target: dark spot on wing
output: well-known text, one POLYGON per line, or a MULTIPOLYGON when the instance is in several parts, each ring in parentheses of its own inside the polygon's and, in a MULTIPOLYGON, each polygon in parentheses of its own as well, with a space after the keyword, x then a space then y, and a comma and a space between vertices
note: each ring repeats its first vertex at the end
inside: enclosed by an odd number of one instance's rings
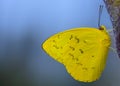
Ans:
POLYGON ((63 59, 60 60, 63 62, 63 59))
POLYGON ((60 48, 56 45, 53 45, 53 48, 54 46, 57 50, 58 49, 60 48))
POLYGON ((75 63, 82 66, 84 64, 80 63, 77 63, 79 62, 75 63))
POLYGON ((95 67, 90 67, 93 69, 95 69, 95 67))
POLYGON ((57 41, 53 40, 54 43, 57 41))
POLYGON ((76 61, 79 61, 78 57, 77 59, 76 57, 76 61))
POLYGON ((92 57, 94 57, 93 55, 92 57))
POLYGON ((73 35, 71 35, 69 39, 71 40, 73 37, 73 35))
POLYGON ((85 40, 82 42, 87 43, 87 41, 85 40))
POLYGON ((85 70, 89 70, 85 67, 81 69, 85 70))
POLYGON ((81 53, 82 55, 84 53, 82 49, 79 49, 79 50, 81 53))
POLYGON ((98 80, 97 78, 96 80, 98 80))
POLYGON ((84 64, 80 63, 81 66, 84 64))
POLYGON ((60 48, 63 49, 62 45, 60 48))
POLYGON ((74 47, 70 46, 68 47, 74 51, 76 49, 74 47))
POLYGON ((60 35, 58 35, 58 40, 60 37, 60 35))
POLYGON ((80 42, 79 37, 78 39, 75 35, 75 41, 76 39, 78 44, 80 42))
POLYGON ((74 60, 74 55, 70 53, 68 54, 73 57, 74 60))

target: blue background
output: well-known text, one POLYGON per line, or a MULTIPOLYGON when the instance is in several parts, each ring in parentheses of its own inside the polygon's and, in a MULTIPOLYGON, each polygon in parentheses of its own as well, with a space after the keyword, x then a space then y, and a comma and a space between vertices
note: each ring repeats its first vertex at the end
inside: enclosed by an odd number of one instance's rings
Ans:
MULTIPOLYGON (((104 5, 104 4, 102 0, 0 0, 0 86, 119 86, 120 84, 120 61, 118 57, 116 56, 114 52, 110 51, 108 58, 106 67, 104 72, 99 80, 93 83, 82 83, 75 80, 66 72, 66 70, 63 65, 57 62, 51 58, 42 50, 41 45, 43 42, 45 40, 50 36, 58 32, 72 28, 79 27, 98 27, 98 13, 99 5, 104 5)), ((109 15, 106 10, 105 5, 104 7, 101 19, 101 24, 105 25, 108 29, 112 29, 112 27, 109 15)))

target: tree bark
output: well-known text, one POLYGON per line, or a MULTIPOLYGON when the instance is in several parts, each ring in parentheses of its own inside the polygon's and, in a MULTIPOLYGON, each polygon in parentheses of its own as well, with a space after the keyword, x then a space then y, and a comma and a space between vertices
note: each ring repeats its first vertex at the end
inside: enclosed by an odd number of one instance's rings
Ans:
POLYGON ((112 22, 114 34, 115 34, 115 38, 116 42, 114 43, 116 43, 116 47, 119 58, 120 56, 120 0, 102 0, 104 1, 109 14, 112 22))

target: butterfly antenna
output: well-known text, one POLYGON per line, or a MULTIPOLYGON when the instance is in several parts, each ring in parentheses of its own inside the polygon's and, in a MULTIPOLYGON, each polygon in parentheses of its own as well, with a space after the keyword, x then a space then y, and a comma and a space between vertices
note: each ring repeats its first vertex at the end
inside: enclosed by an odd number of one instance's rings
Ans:
POLYGON ((103 5, 100 5, 99 9, 99 13, 98 22, 98 27, 100 27, 101 16, 102 14, 103 9, 103 5))

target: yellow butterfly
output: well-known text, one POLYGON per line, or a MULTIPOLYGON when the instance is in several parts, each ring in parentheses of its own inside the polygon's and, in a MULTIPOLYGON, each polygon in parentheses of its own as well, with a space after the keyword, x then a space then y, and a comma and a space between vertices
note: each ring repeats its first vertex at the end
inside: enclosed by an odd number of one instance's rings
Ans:
POLYGON ((101 26, 99 29, 95 28, 84 27, 82 28, 75 28, 58 33, 52 36, 45 41, 42 46, 43 48, 52 58, 61 63, 64 65, 68 73, 76 80, 84 82, 92 82, 98 80, 101 75, 105 67, 107 57, 109 49, 109 47, 111 43, 110 37, 105 27, 106 26, 101 26))

